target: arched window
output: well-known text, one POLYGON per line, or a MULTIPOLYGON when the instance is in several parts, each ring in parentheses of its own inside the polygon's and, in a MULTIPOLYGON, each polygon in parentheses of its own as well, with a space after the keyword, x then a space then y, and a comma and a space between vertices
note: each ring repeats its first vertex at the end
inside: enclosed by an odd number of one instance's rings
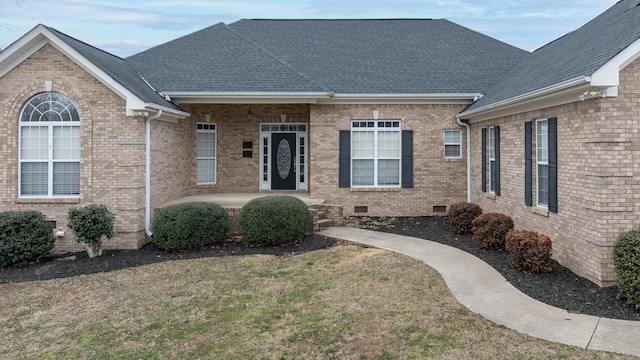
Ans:
POLYGON ((48 92, 39 94, 30 99, 23 107, 20 115, 19 154, 19 195, 26 197, 70 197, 79 196, 80 192, 80 119, 77 109, 70 99, 59 93, 48 92))

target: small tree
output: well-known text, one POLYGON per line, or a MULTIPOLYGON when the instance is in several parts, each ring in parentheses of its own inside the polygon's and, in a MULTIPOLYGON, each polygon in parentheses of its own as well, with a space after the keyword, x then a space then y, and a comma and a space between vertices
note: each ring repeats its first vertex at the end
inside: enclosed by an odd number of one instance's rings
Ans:
POLYGON ((113 225, 115 217, 104 205, 96 204, 92 204, 84 207, 70 210, 68 214, 68 226, 75 232, 75 240, 79 243, 84 243, 89 257, 102 256, 102 237, 104 236, 108 239, 112 238, 114 234, 113 225))

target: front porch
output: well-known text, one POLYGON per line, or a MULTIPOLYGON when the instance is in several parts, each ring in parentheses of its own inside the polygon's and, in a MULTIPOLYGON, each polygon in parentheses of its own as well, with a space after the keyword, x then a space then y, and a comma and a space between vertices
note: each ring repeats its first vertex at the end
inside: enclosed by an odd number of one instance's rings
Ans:
POLYGON ((311 198, 309 193, 296 192, 294 193, 283 193, 261 192, 259 193, 213 193, 189 196, 167 202, 155 208, 155 212, 170 206, 183 203, 194 202, 202 202, 215 203, 221 205, 227 212, 229 216, 230 233, 237 233, 237 219, 241 209, 248 202, 257 198, 273 195, 284 195, 293 196, 303 201, 309 207, 312 217, 312 222, 309 227, 313 231, 318 231, 322 228, 333 226, 340 226, 344 223, 342 219, 343 213, 342 205, 337 205, 325 204, 325 200, 311 198))

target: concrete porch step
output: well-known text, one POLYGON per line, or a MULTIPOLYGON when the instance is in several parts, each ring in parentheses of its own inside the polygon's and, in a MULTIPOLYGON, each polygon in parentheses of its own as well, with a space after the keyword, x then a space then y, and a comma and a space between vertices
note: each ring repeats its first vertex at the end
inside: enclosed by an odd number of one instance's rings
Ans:
POLYGON ((325 219, 327 218, 318 220, 318 226, 321 228, 326 228, 334 226, 334 221, 331 219, 325 219))

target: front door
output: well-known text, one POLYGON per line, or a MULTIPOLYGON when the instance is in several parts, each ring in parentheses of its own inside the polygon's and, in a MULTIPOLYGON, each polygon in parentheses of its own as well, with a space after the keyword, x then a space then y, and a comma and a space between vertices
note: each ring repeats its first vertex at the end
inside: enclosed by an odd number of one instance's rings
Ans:
POLYGON ((295 169, 296 149, 296 133, 271 133, 271 190, 296 190, 296 173, 295 169))

